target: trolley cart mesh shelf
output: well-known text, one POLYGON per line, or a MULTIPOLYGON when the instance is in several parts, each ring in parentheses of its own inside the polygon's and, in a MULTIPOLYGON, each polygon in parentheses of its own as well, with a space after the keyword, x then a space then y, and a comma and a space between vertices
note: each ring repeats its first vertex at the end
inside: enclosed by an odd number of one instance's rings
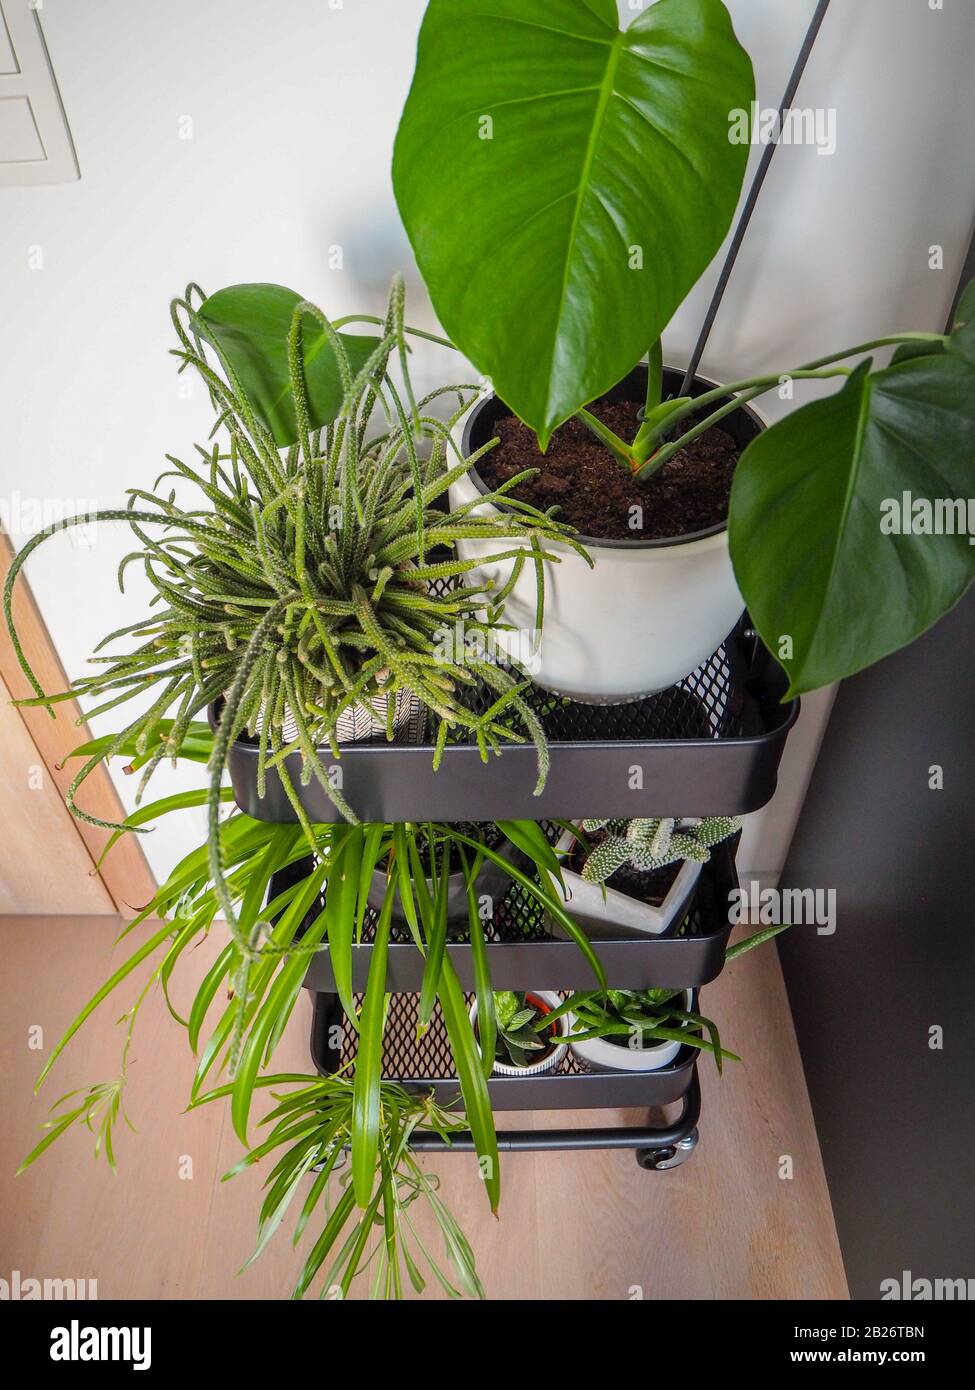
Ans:
MULTIPOLYGON (((498 1136, 501 1149, 536 1150, 623 1148, 635 1150, 638 1163, 646 1169, 671 1168, 683 1162, 696 1147, 700 1102, 696 1050, 684 1047, 670 1066, 651 1073, 589 1071, 570 1052, 554 1072, 532 1077, 493 1077, 487 1082, 495 1111, 643 1108, 652 1109, 680 1101, 682 1113, 669 1124, 557 1130, 503 1131, 498 1136)), ((390 1009, 384 1042, 383 1076, 412 1088, 431 1091, 446 1106, 458 1099, 458 1084, 444 1025, 437 1012, 422 1040, 416 1037, 417 996, 391 978, 398 960, 401 975, 413 976, 416 947, 395 941, 389 948, 390 1009)), ((574 943, 556 943, 544 935, 544 919, 520 898, 505 912, 497 912, 489 945, 494 987, 539 988, 557 978, 545 972, 554 968, 572 972, 582 957, 574 943), (518 979, 503 982, 498 979, 498 961, 518 979), (520 941, 502 939, 514 926, 521 935, 520 941), (526 930, 536 932, 536 939, 525 939, 526 930)), ((718 846, 704 870, 688 916, 671 942, 708 943, 707 970, 715 976, 720 970, 729 931, 728 895, 737 882, 732 844, 718 846)), ((315 992, 310 1051, 317 1070, 326 1075, 355 1060, 356 1037, 335 994, 321 984, 331 979, 325 951, 313 959, 304 983, 315 992)), ((620 987, 636 988, 639 973, 657 973, 646 965, 667 941, 651 937, 645 941, 598 943, 603 963, 610 955, 621 974, 620 987)), ((369 968, 371 922, 354 957, 356 976, 362 983, 369 968)), ((455 943, 447 947, 463 972, 470 973, 469 947, 455 943)), ((417 1135, 416 1148, 432 1151, 443 1146, 437 1135, 417 1135)), ((585 977, 575 986, 561 974, 559 987, 592 987, 593 981, 585 977)), ((462 1151, 471 1147, 471 1137, 462 1135, 451 1147, 462 1151)), ((699 982, 687 975, 670 987, 690 987, 699 982)))
MULTIPOLYGON (((338 760, 325 748, 321 759, 362 821, 529 819, 659 815, 700 816, 744 813, 758 809, 772 797, 784 743, 798 713, 798 701, 782 704, 787 678, 743 619, 719 650, 680 684, 642 700, 621 705, 584 705, 533 687, 526 695, 541 720, 551 745, 551 765, 544 791, 536 798, 537 758, 532 744, 510 744, 483 763, 475 743, 454 741, 445 748, 440 769, 432 766, 434 728, 428 731, 429 743, 420 745, 380 740, 345 745, 338 760)), ((257 796, 257 743, 242 737, 229 749, 228 766, 237 804, 255 819, 293 824, 297 817, 274 771, 268 773, 265 797, 257 796)), ((335 806, 316 780, 302 787, 297 752, 286 763, 308 817, 321 824, 339 819, 335 806)), ((473 687, 468 696, 471 709, 484 710, 496 697, 484 688, 473 687)), ((212 705, 209 718, 214 726, 220 710, 212 705)))
MULTIPOLYGON (((689 1087, 696 1060, 696 1050, 684 1047, 672 1065, 649 1073, 590 1071, 568 1051, 558 1069, 531 1077, 493 1077, 487 1082, 495 1111, 644 1107, 662 1106, 680 1100, 689 1087)), ((384 1077, 412 1089, 432 1091, 439 1103, 448 1105, 459 1099, 459 1088, 446 1030, 438 1009, 434 1014, 429 1028, 420 1040, 416 1036, 419 995, 399 993, 392 995, 385 1034, 382 1069, 384 1077)), ((357 1038, 335 995, 317 994, 312 1034, 312 1058, 319 1072, 326 1075, 355 1060, 357 1038)))
MULTIPOLYGON (((715 847, 710 863, 703 867, 697 892, 685 920, 664 936, 595 943, 610 987, 631 989, 696 987, 708 983, 720 974, 731 929, 729 918, 729 894, 738 886, 734 860, 736 840, 715 847)), ((485 928, 493 984, 496 989, 525 989, 540 986, 590 990, 595 984, 591 969, 574 942, 554 939, 548 931, 543 907, 521 886, 513 883, 485 928)), ((387 983, 391 991, 419 991, 424 964, 406 929, 394 929, 388 952, 387 983)), ((364 989, 368 975, 376 914, 368 910, 361 944, 353 950, 353 988, 364 989)), ((304 982, 313 991, 334 991, 335 985, 327 948, 312 957, 304 982)), ((471 949, 466 940, 455 937, 446 946, 464 987, 472 990, 474 983, 471 949)), ((272 896, 288 885, 286 876, 276 877, 270 891, 272 896)), ((308 871, 306 863, 297 870, 302 876, 308 871)))
MULTIPOLYGON (((632 1149, 640 1166, 648 1170, 674 1168, 686 1160, 697 1146, 701 1099, 694 1050, 685 1047, 672 1066, 647 1075, 586 1072, 571 1055, 558 1072, 531 1078, 492 1078, 488 1084, 494 1111, 638 1106, 656 1108, 680 1100, 680 1114, 668 1123, 631 1126, 537 1130, 498 1130, 497 1138, 500 1151, 544 1151, 604 1149, 632 1149)), ((449 1106, 459 1099, 459 1089, 442 1020, 436 1012, 427 1033, 419 1043, 415 1036, 417 996, 396 994, 392 997, 383 1054, 383 1074, 411 1089, 433 1092, 439 1102, 449 1106)), ((356 1038, 335 995, 316 994, 311 1039, 313 1062, 324 1076, 355 1057, 356 1038)), ((453 1135, 449 1147, 438 1134, 424 1132, 413 1135, 410 1146, 421 1153, 446 1149, 462 1153, 475 1148, 470 1133, 453 1135)))

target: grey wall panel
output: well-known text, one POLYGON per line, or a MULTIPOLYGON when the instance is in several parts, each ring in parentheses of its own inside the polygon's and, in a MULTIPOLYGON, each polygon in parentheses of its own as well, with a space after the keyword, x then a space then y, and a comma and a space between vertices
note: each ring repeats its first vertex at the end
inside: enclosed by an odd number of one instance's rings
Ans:
POLYGON ((782 879, 783 886, 837 889, 837 931, 830 937, 799 926, 782 938, 781 951, 853 1297, 875 1300, 885 1278, 975 1278, 975 739, 975 594, 970 593, 947 619, 908 649, 842 685, 782 879), (930 767, 943 766, 944 790, 929 789, 930 767), (929 1048, 929 1028, 944 1028, 943 1051, 929 1048))

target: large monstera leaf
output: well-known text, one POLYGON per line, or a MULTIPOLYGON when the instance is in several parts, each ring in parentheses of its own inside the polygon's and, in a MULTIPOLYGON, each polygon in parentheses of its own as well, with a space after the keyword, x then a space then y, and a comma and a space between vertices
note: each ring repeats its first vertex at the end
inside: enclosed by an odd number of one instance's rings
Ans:
POLYGON ((424 279, 444 328, 513 410, 536 430, 544 447, 556 426, 625 376, 663 329, 718 249, 733 217, 747 160, 747 146, 729 141, 729 112, 749 108, 755 91, 752 68, 720 0, 659 0, 621 33, 614 0, 430 0, 419 38, 416 72, 397 136, 393 172, 397 200, 424 279))
POLYGON ((963 509, 975 484, 975 366, 966 358, 967 338, 961 334, 949 340, 949 351, 907 358, 874 373, 863 363, 835 396, 807 405, 757 438, 740 457, 732 491, 729 530, 732 557, 738 582, 758 631, 789 673, 792 694, 820 687, 865 668, 919 636, 956 603, 975 577, 975 551, 963 526, 958 534, 889 533, 906 520, 923 533, 940 505, 943 516, 957 499, 963 509))
MULTIPOLYGON (((225 365, 232 370, 251 406, 270 429, 277 446, 289 446, 297 440, 298 428, 288 367, 288 343, 293 314, 302 297, 286 287, 265 283, 231 285, 206 298, 198 313, 206 328, 206 336, 225 365)), ((306 313, 302 317, 301 350, 311 426, 315 429, 333 422, 343 403, 342 380, 335 352, 317 317, 306 313)), ((374 336, 340 334, 353 375, 358 372, 378 344, 374 336)))

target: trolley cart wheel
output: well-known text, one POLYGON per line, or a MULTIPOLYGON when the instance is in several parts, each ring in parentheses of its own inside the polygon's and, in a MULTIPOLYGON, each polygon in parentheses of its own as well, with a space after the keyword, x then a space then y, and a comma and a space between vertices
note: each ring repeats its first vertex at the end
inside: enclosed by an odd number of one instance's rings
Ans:
POLYGON ((699 1130, 695 1127, 687 1136, 676 1144, 660 1148, 645 1148, 636 1150, 636 1158, 640 1167, 648 1171, 666 1170, 680 1166, 690 1158, 699 1143, 699 1130))

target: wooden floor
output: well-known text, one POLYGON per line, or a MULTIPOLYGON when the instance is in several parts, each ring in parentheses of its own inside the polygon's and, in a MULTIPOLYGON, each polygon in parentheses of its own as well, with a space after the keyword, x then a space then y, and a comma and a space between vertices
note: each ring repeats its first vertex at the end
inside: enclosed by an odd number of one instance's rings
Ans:
MULTIPOLYGON (((471 1240, 489 1297, 527 1299, 822 1299, 848 1296, 821 1161, 774 949, 764 948, 733 965, 705 994, 706 1011, 717 1019, 727 1045, 744 1056, 719 1079, 709 1061, 702 1066, 704 1101, 700 1147, 686 1166, 666 1173, 644 1173, 629 1153, 505 1154, 501 1221, 490 1218, 471 1155, 445 1155, 431 1164, 443 1177, 443 1194, 471 1240)), ((47 1107, 69 1088, 116 1076, 122 999, 99 1010, 59 1062, 38 1099, 31 1090, 45 1056, 82 1003, 122 958, 123 947, 113 948, 114 918, 2 918, 2 1085, 4 1120, 0 1142, 0 1276, 96 1279, 99 1298, 176 1299, 276 1299, 288 1297, 300 1263, 286 1224, 254 1265, 239 1277, 235 1272, 253 1249, 261 1174, 256 1169, 221 1184, 220 1179, 241 1152, 222 1104, 183 1115, 192 1066, 184 1034, 155 996, 146 1005, 132 1054, 128 1108, 139 1133, 119 1132, 117 1177, 93 1157, 86 1132, 69 1133, 19 1179, 13 1170, 37 1140, 47 1107), (37 1025, 44 1031, 41 1051, 30 1046, 37 1025)), ((304 996, 276 1058, 281 1070, 307 1071, 308 1000, 304 996)), ((174 993, 177 1004, 188 1000, 213 946, 199 950, 174 993)), ((622 1113, 576 1114, 571 1123, 613 1123, 622 1113)), ((538 1115, 514 1123, 544 1125, 556 1118, 538 1115)))

